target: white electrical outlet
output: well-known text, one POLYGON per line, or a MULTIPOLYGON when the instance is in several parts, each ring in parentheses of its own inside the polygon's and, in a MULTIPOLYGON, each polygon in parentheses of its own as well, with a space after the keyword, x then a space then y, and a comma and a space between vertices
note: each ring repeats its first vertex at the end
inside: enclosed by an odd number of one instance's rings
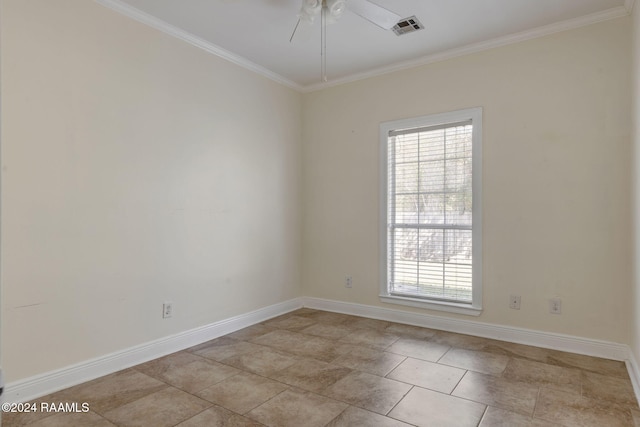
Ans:
POLYGON ((521 296, 517 295, 510 295, 509 304, 509 308, 518 310, 520 309, 521 301, 521 296))
POLYGON ((560 298, 554 298, 549 300, 549 312, 552 314, 561 314, 562 308, 562 302, 560 298))
POLYGON ((348 288, 352 288, 353 280, 352 276, 345 276, 345 287, 348 288))
POLYGON ((172 316, 172 302, 167 302, 163 303, 163 318, 171 318, 172 316))

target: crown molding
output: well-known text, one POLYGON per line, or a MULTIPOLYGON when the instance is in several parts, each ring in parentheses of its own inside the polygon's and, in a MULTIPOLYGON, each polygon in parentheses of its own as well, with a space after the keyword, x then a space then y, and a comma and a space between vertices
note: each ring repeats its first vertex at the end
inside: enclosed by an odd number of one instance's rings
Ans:
POLYGON ((308 85, 302 85, 288 79, 253 62, 144 12, 129 5, 119 0, 93 0, 99 4, 137 21, 184 41, 207 52, 215 55, 285 86, 303 93, 308 93, 340 85, 450 59, 545 36, 629 15, 633 9, 636 0, 625 0, 624 5, 599 12, 509 35, 452 49, 434 54, 355 74, 327 82, 308 85))
POLYGON ((302 86, 247 59, 231 52, 157 18, 131 6, 119 0, 93 0, 99 4, 121 14, 153 28, 184 41, 194 46, 267 78, 290 88, 299 91, 304 90, 302 86))
POLYGON ((456 48, 415 59, 401 62, 391 65, 337 79, 332 81, 304 86, 302 90, 307 93, 361 80, 446 60, 516 43, 586 26, 605 21, 629 15, 635 0, 626 0, 625 5, 599 12, 568 20, 501 37, 456 48))

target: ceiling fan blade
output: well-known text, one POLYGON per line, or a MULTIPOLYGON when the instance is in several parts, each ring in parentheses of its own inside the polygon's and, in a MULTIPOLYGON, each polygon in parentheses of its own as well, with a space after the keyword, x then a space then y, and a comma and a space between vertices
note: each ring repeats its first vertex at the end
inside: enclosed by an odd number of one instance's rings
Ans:
POLYGON ((318 35, 317 26, 315 26, 310 22, 300 17, 296 23, 290 36, 289 42, 294 45, 298 44, 303 44, 315 39, 318 35))
POLYGON ((368 0, 348 0, 348 9, 358 15, 383 29, 388 30, 395 26, 401 18, 400 16, 368 0))
POLYGON ((291 35, 289 42, 291 43, 295 35, 300 24, 301 19, 299 18, 291 35))

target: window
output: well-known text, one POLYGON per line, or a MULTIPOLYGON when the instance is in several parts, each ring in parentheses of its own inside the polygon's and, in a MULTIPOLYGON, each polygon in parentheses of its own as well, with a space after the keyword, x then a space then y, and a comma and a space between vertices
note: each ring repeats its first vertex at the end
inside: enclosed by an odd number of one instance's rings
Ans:
POLYGON ((418 118, 382 123, 380 127, 381 134, 382 218, 381 277, 381 300, 387 302, 475 315, 480 315, 482 294, 481 227, 481 166, 482 108, 476 108, 418 118))

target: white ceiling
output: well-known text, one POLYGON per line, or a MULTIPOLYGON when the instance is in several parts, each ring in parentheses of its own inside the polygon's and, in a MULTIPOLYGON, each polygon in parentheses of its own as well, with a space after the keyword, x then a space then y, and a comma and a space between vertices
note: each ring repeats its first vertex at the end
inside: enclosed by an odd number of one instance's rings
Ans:
POLYGON ((301 0, 95 0, 102 4, 279 81, 300 90, 308 90, 489 48, 626 15, 631 11, 634 0, 371 0, 403 17, 414 15, 426 26, 424 30, 402 36, 383 30, 349 11, 327 29, 327 67, 328 83, 321 83, 320 22, 299 29, 292 43, 288 41, 296 23, 301 0))

